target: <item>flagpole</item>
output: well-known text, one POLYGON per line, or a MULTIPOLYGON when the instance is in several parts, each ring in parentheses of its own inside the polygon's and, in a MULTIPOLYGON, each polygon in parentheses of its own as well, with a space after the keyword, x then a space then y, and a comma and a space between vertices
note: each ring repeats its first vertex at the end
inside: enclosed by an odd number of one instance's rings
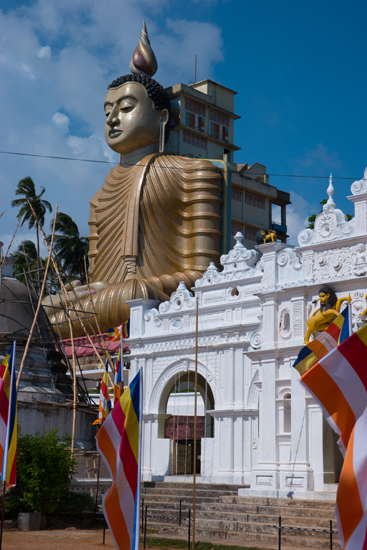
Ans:
POLYGON ((197 381, 198 351, 198 308, 199 304, 197 295, 196 300, 196 335, 195 358, 195 389, 194 412, 194 458, 193 481, 193 537, 192 548, 195 549, 195 530, 196 508, 196 468, 197 436, 197 381))
MULTIPOLYGON (((101 455, 99 454, 98 466, 97 475, 97 482, 96 493, 95 506, 94 521, 96 521, 96 517, 98 504, 99 483, 100 475, 100 467, 101 455)), ((0 549, 1 550, 1 547, 0 549)))
POLYGON ((142 446, 143 415, 144 398, 143 389, 143 369, 144 368, 140 367, 139 372, 140 372, 139 383, 140 402, 139 417, 139 437, 138 460, 138 481, 136 497, 136 519, 135 517, 136 525, 135 548, 131 550, 139 550, 140 544, 140 509, 141 487, 141 468, 142 446))
POLYGON ((2 546, 3 525, 4 519, 4 515, 5 499, 5 495, 6 483, 4 480, 3 489, 2 505, 1 522, 0 541, 0 550, 1 550, 2 546))

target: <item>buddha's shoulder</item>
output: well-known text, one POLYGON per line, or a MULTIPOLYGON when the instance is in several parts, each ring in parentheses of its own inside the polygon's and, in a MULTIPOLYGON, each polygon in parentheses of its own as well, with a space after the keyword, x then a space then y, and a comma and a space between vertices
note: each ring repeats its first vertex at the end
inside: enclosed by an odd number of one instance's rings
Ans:
POLYGON ((162 167, 166 166, 177 169, 181 170, 184 172, 191 172, 195 171, 199 173, 203 171, 207 172, 209 171, 220 174, 222 168, 209 159, 201 159, 197 158, 187 157, 176 155, 160 155, 154 158, 153 163, 156 166, 162 167))

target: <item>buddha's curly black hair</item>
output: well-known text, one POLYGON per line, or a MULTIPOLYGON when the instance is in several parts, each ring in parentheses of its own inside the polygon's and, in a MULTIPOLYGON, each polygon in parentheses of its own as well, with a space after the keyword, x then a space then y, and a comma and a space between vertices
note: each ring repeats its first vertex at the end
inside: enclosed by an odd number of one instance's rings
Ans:
POLYGON ((137 82, 142 84, 146 88, 148 96, 154 103, 155 108, 158 112, 166 108, 170 117, 165 127, 165 141, 167 141, 170 133, 171 111, 171 107, 169 98, 163 87, 157 82, 149 76, 141 74, 128 74, 115 79, 108 87, 107 89, 116 88, 127 82, 137 82))
POLYGON ((329 294, 330 295, 325 305, 320 304, 320 311, 326 311, 329 309, 335 308, 334 307, 337 301, 337 297, 335 292, 332 287, 328 285, 325 285, 320 288, 319 293, 329 294))

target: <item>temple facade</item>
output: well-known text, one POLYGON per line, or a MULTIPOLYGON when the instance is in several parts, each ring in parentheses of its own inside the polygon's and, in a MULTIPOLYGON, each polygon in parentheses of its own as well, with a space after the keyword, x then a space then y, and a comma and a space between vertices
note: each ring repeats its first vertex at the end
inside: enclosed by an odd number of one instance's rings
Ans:
POLYGON ((367 168, 363 179, 352 184, 350 200, 354 203, 354 218, 349 222, 333 201, 334 189, 331 180, 327 189, 328 199, 322 211, 316 218, 314 229, 305 229, 298 236, 299 246, 295 248, 280 242, 262 244, 251 250, 243 246, 243 234, 236 233, 235 246, 220 259, 221 269, 212 264, 191 290, 181 282, 169 301, 159 304, 151 300, 131 300, 130 379, 142 366, 144 375, 144 412, 142 474, 144 480, 177 479, 191 481, 193 459, 197 461, 198 481, 242 484, 241 494, 329 498, 336 490, 342 459, 334 435, 324 421, 321 409, 300 384, 299 374, 292 366, 304 342, 307 320, 317 307, 316 302, 321 285, 329 284, 339 297, 351 294, 352 331, 364 325, 367 287, 367 168), (192 457, 192 402, 196 349, 198 356, 198 391, 200 395, 200 423, 197 457, 192 457), (171 405, 180 400, 186 407, 171 405), (198 318, 198 336, 196 340, 196 318, 198 318))

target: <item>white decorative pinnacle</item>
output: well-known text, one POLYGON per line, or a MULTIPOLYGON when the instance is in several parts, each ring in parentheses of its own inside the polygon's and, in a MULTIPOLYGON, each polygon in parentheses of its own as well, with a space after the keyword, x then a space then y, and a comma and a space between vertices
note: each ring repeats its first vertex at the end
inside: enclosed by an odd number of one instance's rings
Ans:
POLYGON ((336 205, 333 199, 333 194, 334 196, 335 190, 333 184, 333 180, 332 173, 330 173, 329 181, 329 185, 327 189, 327 193, 329 197, 327 203, 329 206, 328 210, 330 211, 332 209, 333 211, 336 207, 336 205))
POLYGON ((236 240, 236 244, 234 245, 234 249, 245 248, 242 242, 244 238, 243 234, 241 232, 237 232, 234 238, 236 240))

